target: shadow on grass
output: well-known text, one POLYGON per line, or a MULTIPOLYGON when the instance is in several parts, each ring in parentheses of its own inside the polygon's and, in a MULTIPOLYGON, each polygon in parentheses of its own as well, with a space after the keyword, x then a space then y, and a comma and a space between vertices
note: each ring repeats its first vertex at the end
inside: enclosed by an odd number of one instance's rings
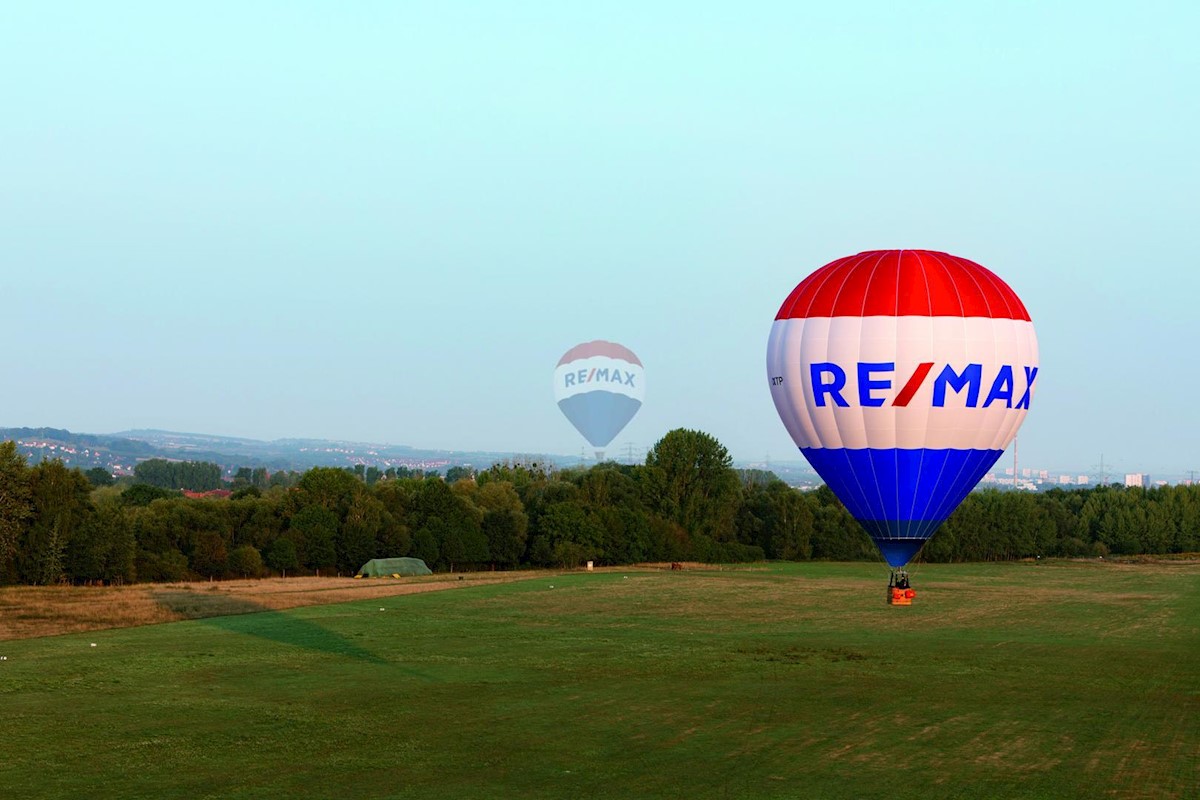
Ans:
POLYGON ((221 630, 255 637, 320 653, 339 656, 398 669, 414 677, 433 682, 436 678, 388 660, 346 638, 311 621, 298 618, 289 613, 274 610, 248 600, 224 595, 210 595, 200 592, 171 590, 155 592, 152 597, 160 605, 183 619, 194 620, 221 630))

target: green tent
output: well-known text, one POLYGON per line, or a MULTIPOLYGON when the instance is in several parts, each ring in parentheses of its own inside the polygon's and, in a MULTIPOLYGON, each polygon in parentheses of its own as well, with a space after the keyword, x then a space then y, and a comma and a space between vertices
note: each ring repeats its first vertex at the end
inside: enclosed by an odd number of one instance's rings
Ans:
POLYGON ((431 571, 423 560, 415 558, 386 558, 384 559, 374 559, 367 562, 359 569, 358 574, 364 577, 388 577, 393 575, 408 576, 431 575, 431 571))

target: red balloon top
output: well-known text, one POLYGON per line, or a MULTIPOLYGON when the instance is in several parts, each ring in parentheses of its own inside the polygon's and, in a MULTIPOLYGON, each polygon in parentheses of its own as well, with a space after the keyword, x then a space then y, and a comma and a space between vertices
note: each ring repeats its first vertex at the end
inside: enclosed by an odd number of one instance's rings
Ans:
POLYGON ((940 252, 921 250, 883 250, 865 252, 833 261, 809 275, 790 293, 775 319, 845 316, 936 316, 1004 318, 1030 321, 1028 311, 1012 289, 991 271, 972 261, 940 252))
POLYGON ((590 342, 579 344, 567 351, 560 359, 557 366, 579 359, 601 356, 625 361, 642 367, 642 362, 631 350, 619 344, 602 340, 595 340, 590 342))

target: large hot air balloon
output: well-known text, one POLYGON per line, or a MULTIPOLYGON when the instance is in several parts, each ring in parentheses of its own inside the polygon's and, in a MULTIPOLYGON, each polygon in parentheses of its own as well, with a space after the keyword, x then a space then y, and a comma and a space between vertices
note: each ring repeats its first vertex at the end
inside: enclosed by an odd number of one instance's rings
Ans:
POLYGON ((564 415, 596 450, 597 460, 603 460, 603 450, 628 423, 641 407, 645 389, 645 373, 642 363, 633 352, 619 344, 598 340, 577 345, 566 352, 559 361, 554 374, 555 398, 564 415))
POLYGON ((1038 371, 1038 346, 1029 313, 1012 289, 982 265, 944 253, 918 250, 869 251, 831 262, 805 278, 787 297, 774 320, 768 344, 767 369, 773 399, 781 419, 802 453, 873 539, 891 568, 903 568, 1001 456, 1028 412, 1038 371))

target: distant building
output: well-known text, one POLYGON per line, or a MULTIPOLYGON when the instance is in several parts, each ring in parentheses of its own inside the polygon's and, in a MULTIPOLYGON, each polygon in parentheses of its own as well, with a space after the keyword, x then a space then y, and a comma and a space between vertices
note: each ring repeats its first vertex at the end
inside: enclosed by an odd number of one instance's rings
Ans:
POLYGON ((1144 487, 1146 476, 1140 473, 1125 474, 1124 485, 1127 487, 1144 487))
POLYGON ((223 499, 228 498, 233 494, 230 490, 222 489, 215 489, 202 492, 182 490, 184 496, 192 499, 209 498, 223 499))
POLYGON ((1079 475, 1077 479, 1077 484, 1082 486, 1090 484, 1090 479, 1088 475, 1079 475))
POLYGON ((1071 485, 1073 482, 1071 476, 1067 475, 1058 475, 1058 481, 1059 485, 1071 485))
POLYGON ((1039 470, 1039 479, 1043 481, 1047 481, 1049 479, 1049 475, 1048 470, 1039 470))

